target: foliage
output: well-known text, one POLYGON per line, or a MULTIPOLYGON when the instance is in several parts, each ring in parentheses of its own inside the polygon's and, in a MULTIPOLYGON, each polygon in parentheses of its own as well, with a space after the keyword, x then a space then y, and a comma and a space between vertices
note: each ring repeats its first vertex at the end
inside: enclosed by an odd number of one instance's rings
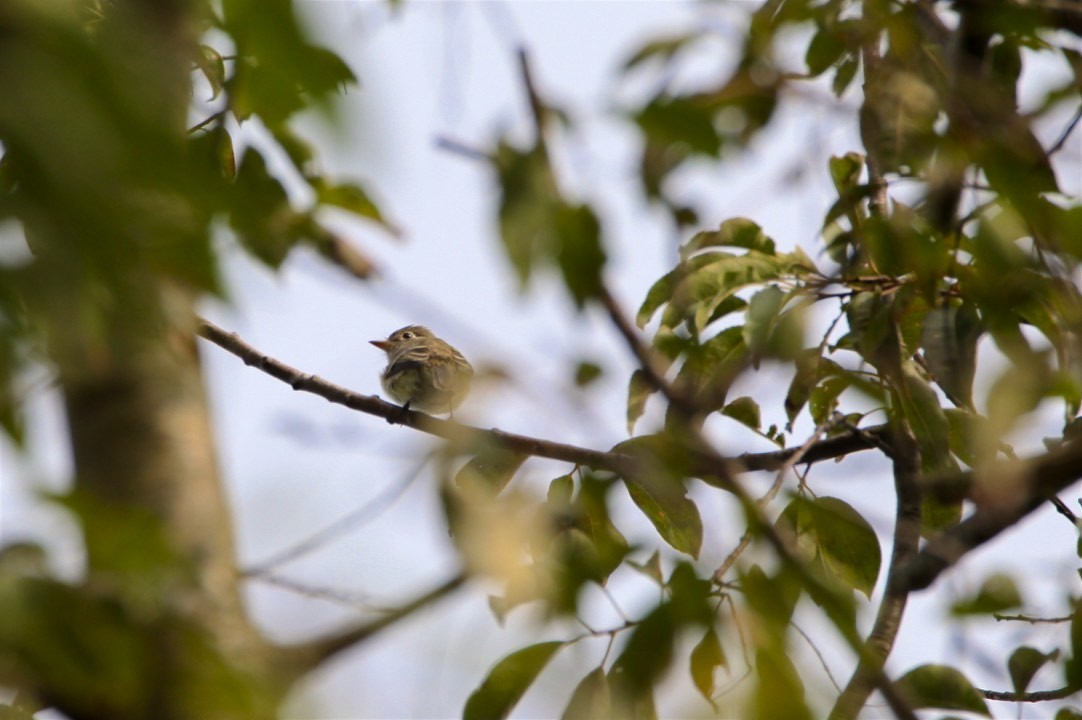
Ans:
MULTIPOLYGON (((510 269, 524 288, 537 274, 555 270, 578 310, 601 306, 623 333, 641 366, 628 378, 628 439, 553 478, 543 500, 515 483, 528 457, 494 432, 487 443, 450 442, 446 460, 470 456, 439 488, 453 543, 468 573, 500 583, 491 608, 501 618, 530 603, 548 620, 578 619, 585 593, 630 569, 656 586, 647 606, 618 627, 531 644, 499 659, 464 705, 466 718, 506 717, 566 647, 601 636, 610 643, 604 658, 569 689, 564 717, 657 717, 657 690, 674 671, 686 674, 708 708, 723 716, 813 717, 823 713, 820 672, 796 659, 797 612, 816 613, 850 649, 856 668, 833 708, 835 717, 853 717, 877 688, 899 716, 927 707, 989 715, 986 697, 959 669, 929 662, 892 679, 883 668, 915 578, 938 573, 1082 476, 1075 449, 1082 395, 1082 299, 1076 283, 1082 253, 1082 206, 1058 188, 1051 146, 1041 145, 1033 128, 1067 104, 1077 108, 1082 61, 1063 36, 1081 32, 1082 12, 1056 5, 959 2, 949 11, 929 2, 768 0, 751 12, 736 64, 691 91, 663 81, 709 30, 648 41, 625 61, 624 74, 654 79, 655 94, 623 114, 642 142, 638 172, 643 200, 659 207, 682 235, 677 259, 646 292, 632 326, 606 287, 605 214, 567 190, 551 157, 559 113, 538 91, 522 62, 536 133, 523 147, 501 138, 485 156, 499 187, 498 228, 510 269), (788 250, 751 218, 735 217, 705 230, 673 181, 695 163, 723 162, 766 135, 789 93, 812 87, 858 101, 862 147, 832 159, 825 169, 837 196, 823 211, 822 248, 788 250), (887 566, 873 524, 848 502, 816 493, 799 470, 809 463, 868 449, 879 451, 893 466, 897 514, 887 566), (1008 444, 1010 432, 1049 402, 1062 408, 1063 431, 1049 442, 1050 473, 1033 478, 1008 444), (699 492, 728 492, 743 515, 742 539, 720 566, 707 566, 703 545, 711 522, 696 502, 699 492), (1025 114, 1016 107, 1022 67, 1035 54, 1061 63, 1074 75, 1025 114), (764 409, 750 396, 729 397, 738 379, 761 370, 786 374, 784 407, 764 409), (778 449, 752 458, 723 458, 709 438, 716 429, 758 434, 778 449), (635 541, 614 508, 625 496, 657 536, 635 541), (988 388, 975 387, 979 350, 998 350, 1005 366, 988 388), (771 490, 756 498, 745 483, 752 469, 776 472, 771 490), (871 642, 858 633, 858 609, 879 606, 871 642), (786 67, 781 44, 804 41, 803 67, 786 67), (749 672, 740 695, 735 672, 737 649, 749 672)), ((181 62, 154 62, 155 2, 17 2, 0 11, 0 69, 0 91, 21 101, 0 111, 0 219, 17 221, 27 233, 27 257, 0 265, 0 423, 15 440, 21 437, 20 384, 30 364, 48 357, 65 388, 99 357, 86 349, 131 350, 108 336, 115 316, 130 312, 139 337, 153 337, 164 288, 223 294, 211 233, 225 225, 254 257, 275 268, 303 243, 341 262, 343 250, 320 216, 330 206, 395 231, 363 185, 315 172, 314 151, 292 125, 299 112, 323 106, 354 75, 339 57, 306 39, 287 0, 195 2, 181 62), (260 120, 266 144, 241 144, 232 129, 260 120), (303 207, 286 186, 301 182, 314 201, 303 207), (210 100, 191 100, 192 67, 210 100), (269 146, 289 160, 285 170, 271 169, 269 146), (193 128, 182 125, 192 107, 204 114, 193 128)), ((0 556, 0 614, 21 621, 0 632, 0 678, 77 717, 86 706, 109 716, 144 716, 157 700, 179 707, 190 686, 200 690, 177 717, 263 715, 280 697, 271 680, 293 680, 329 655, 305 655, 309 666, 255 678, 233 666, 198 619, 164 598, 191 582, 192 558, 177 557, 154 516, 104 508, 77 493, 60 501, 81 521, 92 566, 84 583, 68 583, 0 556), (152 695, 158 636, 177 647, 170 697, 152 695)), ((1046 664, 1064 670, 1064 697, 1082 689, 1082 606, 1069 599, 1070 631, 1062 646, 1045 651, 1021 644, 1003 661, 1015 694, 1024 694, 1046 664)), ((993 575, 952 611, 972 623, 1024 604, 1014 580, 993 575)), ((583 363, 576 372, 580 386, 601 375, 601 366, 583 363)))

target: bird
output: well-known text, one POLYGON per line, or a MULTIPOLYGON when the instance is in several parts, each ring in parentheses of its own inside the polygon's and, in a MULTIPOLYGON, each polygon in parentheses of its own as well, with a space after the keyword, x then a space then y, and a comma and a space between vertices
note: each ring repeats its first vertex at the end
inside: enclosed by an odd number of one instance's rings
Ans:
POLYGON ((381 386, 393 400, 402 404, 405 410, 415 409, 430 414, 451 414, 467 396, 474 373, 473 367, 458 350, 438 337, 428 328, 418 325, 408 325, 393 332, 384 340, 368 341, 387 354, 388 363, 380 375, 381 386))

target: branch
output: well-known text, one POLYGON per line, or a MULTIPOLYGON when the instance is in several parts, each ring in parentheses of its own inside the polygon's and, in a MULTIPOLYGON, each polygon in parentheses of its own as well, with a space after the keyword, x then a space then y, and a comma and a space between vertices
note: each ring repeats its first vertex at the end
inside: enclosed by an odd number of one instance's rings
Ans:
POLYGON ((636 330, 606 286, 602 284, 599 293, 599 300, 607 312, 610 319, 639 363, 639 367, 650 384, 664 395, 666 399, 686 417, 691 417, 699 411, 696 403, 684 393, 677 390, 664 376, 664 372, 657 361, 655 353, 641 341, 636 330))
POLYGON ((1082 442, 1073 442, 1058 447, 1041 456, 1025 461, 1005 461, 974 475, 973 471, 934 478, 926 482, 928 489, 940 500, 960 499, 969 496, 981 478, 996 478, 1000 483, 1009 482, 1010 488, 1001 487, 994 498, 978 498, 978 509, 967 519, 943 531, 929 541, 921 552, 904 567, 907 586, 912 590, 927 588, 946 569, 956 563, 967 553, 993 538, 1028 515, 1082 477, 1082 442))
POLYGON ((486 430, 453 421, 440 419, 386 402, 375 396, 356 393, 314 375, 304 373, 263 353, 242 341, 237 334, 228 332, 201 317, 197 322, 197 334, 242 359, 246 365, 252 366, 284 382, 297 391, 308 392, 322 397, 330 402, 385 419, 390 423, 404 425, 429 434, 466 445, 492 445, 517 453, 564 461, 599 470, 607 470, 621 474, 632 471, 633 457, 625 454, 599 451, 500 431, 496 429, 486 430))
POLYGON ((922 491, 918 480, 920 469, 920 454, 915 440, 907 429, 899 428, 893 433, 892 446, 896 500, 896 516, 891 557, 884 594, 874 623, 858 665, 845 689, 839 696, 830 714, 830 719, 855 718, 864 706, 874 687, 875 673, 881 673, 899 630, 909 591, 904 580, 904 566, 916 553, 920 543, 922 491))
POLYGON ((1080 691, 1075 687, 1066 686, 1053 690, 1027 692, 997 691, 982 689, 976 689, 987 699, 997 701, 1020 702, 1029 702, 1033 703, 1064 699, 1080 691))
POLYGON ((299 677, 314 669, 333 656, 366 640, 381 631, 445 597, 463 585, 467 579, 466 574, 461 573, 404 605, 389 612, 379 619, 352 627, 303 643, 280 647, 277 660, 280 664, 286 677, 299 677))

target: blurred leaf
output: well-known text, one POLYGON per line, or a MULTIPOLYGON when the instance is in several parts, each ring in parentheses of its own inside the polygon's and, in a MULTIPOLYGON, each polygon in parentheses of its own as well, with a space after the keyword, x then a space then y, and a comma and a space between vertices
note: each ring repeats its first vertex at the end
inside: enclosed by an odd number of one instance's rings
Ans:
POLYGON ((737 421, 754 430, 759 430, 761 424, 760 411, 759 405, 751 398, 746 396, 742 396, 728 403, 722 410, 722 414, 737 420, 737 421))
POLYGON ((831 178, 837 191, 840 196, 855 189, 859 183, 859 179, 864 167, 864 155, 854 152, 849 152, 842 156, 832 156, 829 161, 829 169, 831 178))
POLYGON ((587 300, 598 296, 602 285, 601 273, 606 257, 601 245, 601 227, 596 215, 588 205, 568 205, 560 203, 556 215, 556 236, 559 244, 555 251, 557 260, 567 286, 578 308, 582 308, 587 300))
POLYGON ((626 73, 649 61, 659 60, 666 63, 672 60, 673 56, 690 44, 699 39, 702 34, 695 32, 656 39, 642 45, 624 62, 622 69, 626 73))
POLYGON ((715 691, 715 684, 714 675, 717 668, 729 666, 715 628, 710 626, 702 638, 692 650, 690 658, 690 669, 692 678, 696 687, 706 700, 713 705, 713 695, 715 691))
POLYGON ((700 577, 692 564, 686 561, 681 561, 676 564, 666 584, 670 594, 670 604, 677 623, 692 623, 709 626, 713 623, 715 615, 715 604, 711 597, 712 585, 710 580, 700 577))
POLYGON ((1024 603, 1013 578, 1003 574, 994 574, 985 579, 975 596, 955 602, 951 612, 956 615, 975 615, 996 613, 1019 607, 1024 603))
POLYGON ((925 359, 935 380, 950 398, 962 407, 972 407, 972 386, 976 368, 977 342, 983 330, 975 309, 971 303, 964 302, 959 304, 948 304, 931 310, 925 317, 921 344, 925 351, 925 359))
POLYGON ((1082 720, 1082 711, 1071 707, 1064 707, 1057 710, 1053 720, 1082 720))
POLYGON ((855 53, 849 53, 841 63, 839 64, 832 83, 832 90, 835 95, 840 98, 849 86, 854 78, 859 67, 859 56, 855 53))
POLYGON ((822 27, 813 35, 805 55, 805 62, 812 77, 818 76, 839 60, 848 48, 848 44, 843 34, 834 27, 822 27))
POLYGON ((679 626, 670 605, 663 603, 654 609, 635 626, 621 652, 614 662, 609 675, 614 687, 627 694, 634 696, 650 690, 668 668, 672 659, 674 640, 679 626))
POLYGON ((629 559, 626 564, 642 573, 656 582, 659 586, 664 584, 661 567, 659 551, 655 550, 648 560, 644 563, 640 564, 629 559))
POLYGON ((704 99, 696 96, 673 96, 661 95, 654 98, 634 116, 634 120, 645 136, 655 143, 677 146, 692 153, 714 157, 719 154, 722 146, 722 139, 715 125, 714 118, 716 107, 704 99))
POLYGON ((913 709, 933 708, 966 711, 989 717, 991 715, 983 698, 963 674, 953 667, 940 665, 926 664, 911 670, 896 682, 898 692, 913 709))
POLYGON ((747 218, 737 217, 724 220, 717 231, 700 231, 681 247, 682 256, 686 257, 700 250, 711 247, 734 247, 752 250, 771 256, 776 254, 775 242, 766 235, 758 224, 747 218))
POLYGON ((563 506, 570 505, 572 498, 574 487, 573 477, 570 475, 563 475, 552 480, 549 486, 547 496, 547 501, 551 504, 559 506, 563 506))
POLYGON ((244 247, 265 263, 274 268, 279 266, 299 239, 298 216, 291 208, 286 192, 279 181, 269 173, 262 154, 250 147, 242 158, 234 181, 232 211, 230 222, 244 247))
POLYGON ((487 720, 507 717, 522 696, 558 650, 565 645, 560 641, 548 641, 522 648, 501 659, 490 671, 482 683, 469 697, 463 712, 463 720, 487 720))
POLYGON ((922 468, 929 473, 947 471, 958 468, 950 454, 950 426, 936 393, 922 376, 915 363, 907 359, 902 363, 903 380, 904 384, 898 388, 896 393, 900 407, 916 438, 921 451, 922 468))
POLYGON ((755 666, 758 682, 751 700, 751 707, 747 717, 751 720, 775 720, 782 717, 788 720, 809 720, 813 717, 806 703, 804 687, 799 674, 783 650, 772 646, 761 646, 756 649, 755 666))
POLYGON ((603 372, 602 367, 596 363, 591 361, 581 361, 576 365, 574 377, 574 384, 579 387, 584 387, 594 382, 602 376, 603 372))
POLYGON ((455 486, 472 489, 476 488, 497 494, 505 487, 528 457, 499 448, 487 448, 470 459, 457 473, 454 480, 455 486))
POLYGON ((742 585, 748 606, 769 622, 776 631, 784 628, 790 621, 796 604, 800 597, 802 590, 800 582, 783 570, 775 577, 768 576, 758 564, 740 572, 742 585))
POLYGON ((207 100, 213 100, 217 98, 225 85, 226 77, 225 65, 221 54, 208 45, 200 45, 196 60, 197 66, 211 87, 212 94, 207 100))
POLYGON ((799 496, 791 501, 778 519, 779 527, 783 524, 799 543, 815 553, 813 557, 827 573, 848 588, 854 588, 870 598, 878 577, 881 564, 881 552, 877 536, 867 521, 848 504, 838 498, 822 497, 809 500, 799 496))
POLYGON ((545 155, 539 147, 524 152, 501 142, 497 149, 494 161, 501 191, 499 214, 500 235, 509 259, 517 273, 521 286, 525 286, 531 274, 535 261, 556 244, 552 237, 554 209, 559 199, 555 181, 545 155))
POLYGON ((778 315, 785 302, 785 293, 775 285, 769 285, 753 295, 748 305, 746 313, 746 321, 743 327, 743 335, 745 344, 752 355, 758 357, 766 353, 778 315))
POLYGON ((560 720, 595 720, 602 718, 612 717, 611 701, 608 680, 603 667, 598 667, 583 677, 572 693, 570 700, 562 715, 560 720))
POLYGON ((686 489, 683 484, 670 478, 644 473, 625 478, 624 484, 634 502, 655 527, 662 538, 674 548, 691 556, 697 558, 702 545, 703 530, 701 518, 697 506, 686 494, 686 489))
POLYGON ((1025 692, 1034 676, 1046 663, 1058 660, 1060 653, 1058 649, 1045 653, 1024 645, 1015 649, 1011 654, 1007 662, 1008 671, 1011 677, 1013 690, 1017 693, 1025 692))
POLYGON ((643 415, 647 400, 656 390, 644 371, 637 369, 632 373, 629 383, 627 417, 628 433, 633 434, 636 421, 643 415))
POLYGON ((378 206, 372 199, 366 190, 359 184, 346 182, 332 184, 323 182, 315 183, 318 201, 323 204, 330 205, 344 209, 360 217, 368 219, 378 224, 391 234, 396 236, 400 234, 400 230, 386 218, 378 206))

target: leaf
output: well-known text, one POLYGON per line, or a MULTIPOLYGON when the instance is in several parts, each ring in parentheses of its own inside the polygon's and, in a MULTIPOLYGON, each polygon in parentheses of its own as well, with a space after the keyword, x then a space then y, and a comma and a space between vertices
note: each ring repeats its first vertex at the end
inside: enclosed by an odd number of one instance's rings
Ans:
POLYGON ((550 504, 558 506, 566 506, 571 503, 574 487, 573 477, 570 475, 564 475, 551 480, 547 494, 547 500, 550 504))
POLYGON ((751 711, 746 716, 753 720, 775 720, 782 718, 789 720, 809 720, 813 717, 806 703, 804 687, 799 674, 784 651, 777 647, 770 645, 757 648, 755 660, 755 667, 758 679, 757 686, 751 700, 751 711))
POLYGON ((832 90, 836 97, 841 97, 849 86, 856 75, 859 64, 858 54, 853 53, 849 53, 846 57, 838 66, 832 84, 832 90))
POLYGON ((663 62, 668 62, 683 48, 701 37, 701 33, 696 32, 676 35, 653 40, 644 44, 623 63, 623 71, 627 73, 645 62, 649 60, 659 59, 663 62))
POLYGON ((511 711, 553 656, 565 643, 558 641, 548 641, 517 650, 499 661, 491 670, 480 686, 469 696, 463 712, 463 720, 487 720, 507 717, 511 711))
POLYGON ((649 140, 662 146, 676 146, 686 152, 713 157, 719 155, 722 145, 722 140, 714 120, 715 109, 711 103, 695 96, 671 96, 663 94, 654 98, 633 116, 634 121, 649 140))
POLYGON ((696 687, 707 701, 713 705, 713 696, 715 689, 714 675, 717 668, 729 666, 715 628, 711 626, 693 649, 690 656, 690 670, 693 681, 696 687))
POLYGON ((846 587, 856 589, 869 598, 876 584, 881 564, 881 552, 877 536, 868 522, 847 503, 837 498, 823 497, 810 500, 798 496, 786 507, 778 521, 779 527, 785 527, 798 543, 797 547, 810 561, 817 558, 826 572, 846 587))
POLYGON ((495 495, 505 487, 529 456, 519 454, 500 448, 492 447, 481 451, 467 462, 456 474, 454 481, 456 486, 470 489, 481 488, 495 495))
POLYGON ((591 208, 587 205, 572 206, 561 203, 555 217, 555 233, 557 240, 555 255, 566 285, 580 311, 586 300, 597 297, 601 289, 601 274, 606 258, 601 243, 601 230, 599 221, 591 208))
POLYGON ((723 246, 743 248, 772 256, 776 254, 775 242, 766 235, 758 224, 748 218, 738 217, 724 220, 717 231, 702 231, 695 234, 681 249, 682 255, 686 257, 697 251, 710 247, 723 246))
POLYGON ((759 430, 761 424, 760 411, 759 405, 751 398, 746 396, 742 396, 728 403, 722 410, 722 414, 737 420, 737 421, 754 430, 759 430))
POLYGON ((561 716, 561 720, 593 720, 612 716, 609 684, 603 667, 599 667, 586 675, 579 683, 574 690, 567 706, 561 716))
POLYGON ((859 513, 843 500, 831 497, 821 497, 810 503, 810 513, 815 525, 818 547, 828 568, 847 585, 855 588, 870 598, 878 577, 881 561, 881 552, 877 536, 871 526, 859 513))
POLYGON ((686 495, 686 491, 681 482, 671 477, 664 477, 651 473, 625 478, 624 484, 634 502, 655 527, 662 538, 674 548, 697 559, 703 538, 703 526, 697 506, 686 495))
POLYGON ((600 378, 603 373, 601 366, 594 362, 588 361, 581 361, 576 365, 574 377, 574 382, 577 387, 585 387, 600 378))
POLYGON ((1011 654, 1007 662, 1008 669, 1015 693, 1024 693, 1032 679, 1036 674, 1046 663, 1058 660, 1060 653, 1058 649, 1045 653, 1028 646, 1024 646, 1015 649, 1011 654))
POLYGON ((858 187, 860 176, 864 166, 864 155, 854 152, 849 152, 842 156, 834 156, 830 158, 829 163, 830 176, 839 195, 842 196, 858 187))
POLYGON ((925 352, 925 359, 933 377, 948 396, 959 405, 966 408, 972 408, 972 388, 976 367, 977 343, 983 330, 975 309, 970 302, 935 307, 925 316, 921 344, 925 352))
POLYGON ((778 315, 785 301, 785 293, 775 285, 769 285, 752 296, 746 312, 746 321, 743 327, 743 333, 744 341, 749 351, 756 357, 763 355, 767 350, 778 315))
POLYGON ((1021 606, 1023 602, 1021 595, 1013 579, 1005 574, 994 574, 985 579, 978 591, 973 597, 956 602, 953 606, 951 612, 955 615, 970 615, 989 614, 1001 612, 1021 606))
POLYGON ((630 691, 634 695, 651 688, 656 680, 660 678, 671 662, 677 625, 671 606, 665 602, 654 609, 636 625, 620 654, 614 662, 610 676, 622 691, 630 691))
POLYGON ((913 709, 932 708, 973 712, 987 717, 991 716, 984 699, 963 674, 955 668, 942 665, 926 664, 911 670, 896 682, 897 690, 913 709))
POLYGON ((628 431, 629 435, 633 433, 636 421, 641 417, 645 409, 646 401, 656 390, 653 384, 649 381, 645 372, 638 368, 633 372, 629 383, 627 417, 628 431))
POLYGON ((805 62, 809 70, 809 74, 813 77, 820 75, 840 58, 847 49, 847 45, 844 37, 835 27, 823 27, 813 36, 805 55, 805 62))
POLYGON ((655 581, 659 586, 664 584, 661 567, 659 551, 655 550, 648 560, 641 564, 629 559, 626 564, 655 581))
POLYGON ((929 473, 949 471, 957 467, 950 454, 950 424, 935 392, 920 374, 915 362, 907 359, 902 364, 903 384, 897 391, 896 395, 901 409, 916 438, 921 451, 922 468, 929 473))
POLYGON ((316 184, 317 190, 317 199, 321 203, 341 208, 361 217, 372 221, 381 226, 391 234, 396 236, 400 234, 400 230, 384 216, 379 207, 364 188, 356 183, 347 182, 334 184, 320 183, 316 184))

